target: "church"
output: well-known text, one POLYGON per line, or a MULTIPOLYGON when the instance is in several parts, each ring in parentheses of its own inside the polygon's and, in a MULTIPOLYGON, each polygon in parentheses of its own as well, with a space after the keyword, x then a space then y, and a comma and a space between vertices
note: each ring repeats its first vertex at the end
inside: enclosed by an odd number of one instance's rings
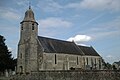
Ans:
POLYGON ((100 70, 103 68, 102 63, 103 65, 102 58, 91 45, 90 47, 87 46, 77 45, 76 43, 72 42, 55 39, 46 37, 38 36, 38 24, 35 19, 34 17, 34 13, 31 8, 30 6, 29 9, 25 12, 25 16, 23 20, 20 24, 21 24, 20 31, 20 39, 18 45, 17 63, 17 71, 16 69, 17 74, 28 74, 32 72, 37 72, 43 70, 91 70, 95 69, 96 70, 100 70))

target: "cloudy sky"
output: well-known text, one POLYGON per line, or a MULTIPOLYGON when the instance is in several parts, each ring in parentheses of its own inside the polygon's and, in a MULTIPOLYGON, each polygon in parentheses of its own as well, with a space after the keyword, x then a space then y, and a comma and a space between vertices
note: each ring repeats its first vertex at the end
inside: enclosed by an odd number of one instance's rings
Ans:
POLYGON ((75 43, 78 44, 89 46, 93 46, 100 55, 104 58, 106 62, 110 62, 111 63, 115 61, 119 61, 120 59, 120 0, 0 0, 0 35, 3 35, 6 39, 6 43, 11 51, 13 55, 16 59, 17 53, 17 45, 19 40, 20 30, 20 22, 23 20, 25 11, 28 9, 29 3, 30 2, 35 15, 36 20, 39 24, 39 35, 42 36, 54 38, 64 40, 77 42, 75 43))

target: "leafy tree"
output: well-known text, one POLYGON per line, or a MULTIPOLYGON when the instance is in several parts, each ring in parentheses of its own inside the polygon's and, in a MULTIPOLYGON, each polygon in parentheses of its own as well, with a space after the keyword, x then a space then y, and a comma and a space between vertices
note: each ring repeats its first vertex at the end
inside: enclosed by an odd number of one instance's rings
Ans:
POLYGON ((11 69, 14 70, 14 69, 16 62, 15 64, 16 61, 12 58, 12 54, 11 53, 8 49, 7 45, 5 43, 5 38, 4 37, 0 35, 0 71, 3 72, 7 69, 11 69))
POLYGON ((105 68, 110 70, 111 68, 112 70, 112 65, 111 64, 107 62, 106 64, 105 62, 105 68))

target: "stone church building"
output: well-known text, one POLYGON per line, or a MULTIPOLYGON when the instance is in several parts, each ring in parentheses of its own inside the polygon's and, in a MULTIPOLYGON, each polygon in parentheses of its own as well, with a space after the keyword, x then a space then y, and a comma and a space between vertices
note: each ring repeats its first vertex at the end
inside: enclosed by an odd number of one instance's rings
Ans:
POLYGON ((34 14, 30 6, 29 9, 25 12, 25 16, 23 20, 20 24, 21 24, 20 31, 20 39, 18 45, 18 53, 17 58, 18 56, 17 65, 17 73, 28 73, 35 72, 43 70, 68 70, 73 69, 77 70, 82 69, 82 70, 91 69, 98 69, 96 70, 102 69, 102 58, 95 50, 91 45, 91 47, 78 45, 73 42, 66 41, 55 39, 39 36, 38 35, 38 24, 35 19, 34 16, 34 14))

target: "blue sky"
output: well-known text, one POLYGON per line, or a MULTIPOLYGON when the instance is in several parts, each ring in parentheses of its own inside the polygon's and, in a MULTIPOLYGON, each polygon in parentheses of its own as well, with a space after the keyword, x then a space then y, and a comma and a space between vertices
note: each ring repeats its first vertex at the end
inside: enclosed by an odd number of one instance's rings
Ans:
POLYGON ((115 61, 119 61, 120 59, 120 4, 120 0, 0 0, 0 35, 3 35, 6 39, 6 43, 11 51, 12 51, 13 56, 16 57, 17 55, 17 45, 19 40, 20 30, 20 22, 23 20, 25 11, 28 9, 29 3, 30 2, 35 15, 36 20, 39 24, 39 35, 63 40, 73 41, 73 40, 78 44, 90 46, 93 46, 100 55, 104 58, 106 62, 110 62, 111 63, 115 61))

